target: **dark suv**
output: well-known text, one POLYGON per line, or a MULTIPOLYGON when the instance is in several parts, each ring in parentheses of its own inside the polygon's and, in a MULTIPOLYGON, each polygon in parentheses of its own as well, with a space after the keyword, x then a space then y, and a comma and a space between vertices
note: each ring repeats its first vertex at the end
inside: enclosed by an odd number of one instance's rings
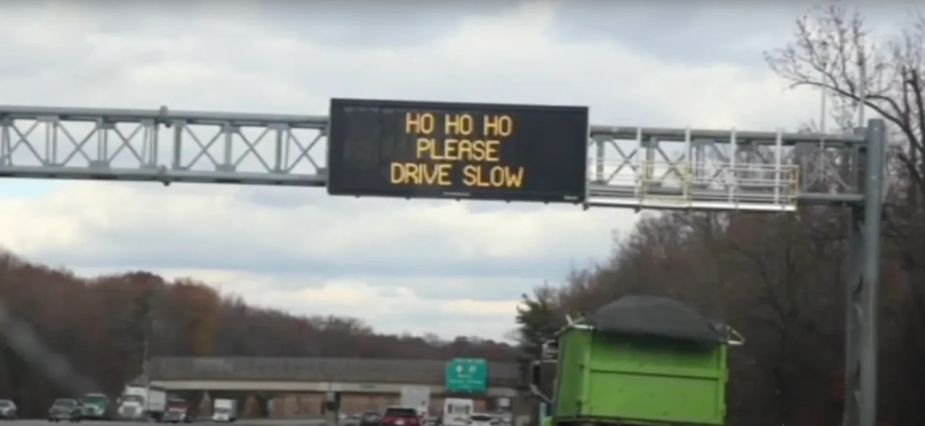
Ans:
POLYGON ((421 421, 415 409, 402 407, 388 407, 382 417, 382 426, 421 426, 421 421))
POLYGON ((82 409, 78 400, 68 398, 56 399, 49 411, 49 421, 55 422, 63 420, 67 420, 73 422, 80 422, 82 415, 82 409))

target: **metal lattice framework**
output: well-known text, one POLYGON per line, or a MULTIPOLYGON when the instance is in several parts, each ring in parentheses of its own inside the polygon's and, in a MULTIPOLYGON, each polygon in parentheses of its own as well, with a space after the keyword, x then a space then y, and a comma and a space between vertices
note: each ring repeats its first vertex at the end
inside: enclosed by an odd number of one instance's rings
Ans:
POLYGON ((159 110, 111 110, 0 106, 0 175, 15 177, 159 181, 164 183, 181 182, 322 186, 326 184, 323 148, 327 117, 167 111, 166 107, 159 110))
POLYGON ((856 159, 857 146, 864 142, 864 138, 850 135, 840 136, 775 132, 751 132, 679 129, 655 129, 594 126, 591 131, 588 204, 598 206, 625 206, 643 208, 691 208, 696 209, 795 210, 797 202, 809 203, 828 202, 851 203, 862 199, 857 183, 858 171, 856 159))

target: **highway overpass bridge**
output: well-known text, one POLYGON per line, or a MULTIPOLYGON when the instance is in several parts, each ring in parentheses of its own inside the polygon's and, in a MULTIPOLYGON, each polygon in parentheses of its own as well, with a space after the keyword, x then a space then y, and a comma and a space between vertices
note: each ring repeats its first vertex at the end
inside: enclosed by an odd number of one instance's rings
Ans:
POLYGON ((321 415, 321 402, 330 391, 340 393, 341 412, 354 413, 371 410, 380 410, 386 406, 398 404, 402 386, 429 386, 431 395, 430 413, 440 413, 445 397, 462 396, 474 399, 479 410, 496 408, 502 398, 512 402, 514 411, 531 410, 525 403, 526 387, 518 364, 493 362, 488 363, 488 385, 485 393, 480 395, 453 395, 446 392, 445 378, 448 361, 438 360, 331 358, 232 357, 154 357, 149 363, 150 384, 191 399, 206 410, 209 404, 205 399, 220 397, 236 398, 246 405, 251 401, 258 405, 251 410, 251 415, 278 417, 321 415))
MULTIPOLYGON (((445 372, 448 361, 438 360, 332 358, 238 357, 157 357, 151 359, 149 369, 151 384, 171 390, 287 392, 326 392, 330 391, 372 394, 379 393, 399 393, 402 386, 415 385, 425 385, 430 387, 432 396, 445 394, 445 372)), ((519 366, 515 363, 491 362, 488 368, 489 377, 486 397, 514 397, 524 384, 519 366)))

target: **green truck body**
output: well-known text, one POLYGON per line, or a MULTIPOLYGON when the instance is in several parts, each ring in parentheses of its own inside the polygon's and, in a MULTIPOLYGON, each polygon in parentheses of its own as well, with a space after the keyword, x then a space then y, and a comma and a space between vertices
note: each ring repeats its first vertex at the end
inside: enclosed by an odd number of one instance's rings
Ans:
POLYGON ((568 325, 557 334, 557 338, 543 346, 541 360, 535 361, 531 370, 531 390, 551 407, 551 416, 543 420, 543 426, 658 425, 713 426, 725 424, 729 347, 744 344, 744 338, 728 325, 708 319, 695 310, 675 300, 662 297, 627 295, 603 306, 588 318, 577 321, 568 318, 568 325), (543 367, 555 362, 555 380, 551 382, 543 367), (553 399, 547 396, 548 391, 553 391, 553 399))
POLYGON ((727 375, 727 344, 710 344, 648 336, 633 336, 597 332, 589 328, 570 328, 559 336, 558 367, 554 418, 556 423, 604 422, 647 425, 653 424, 722 425, 725 419, 725 394, 727 375))

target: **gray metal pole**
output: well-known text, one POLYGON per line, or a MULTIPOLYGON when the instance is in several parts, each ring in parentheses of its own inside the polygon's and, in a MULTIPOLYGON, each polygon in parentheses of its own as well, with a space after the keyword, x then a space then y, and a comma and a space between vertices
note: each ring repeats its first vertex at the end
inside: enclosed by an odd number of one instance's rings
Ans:
POLYGON ((849 272, 846 336, 846 393, 844 425, 849 426, 875 426, 877 417, 877 377, 878 321, 881 233, 882 193, 884 174, 884 160, 886 144, 886 127, 883 120, 869 120, 866 132, 867 144, 866 149, 863 204, 852 208, 851 229, 849 247, 852 253, 847 259, 854 264, 849 272))
POLYGON ((871 120, 868 126, 869 142, 865 175, 864 235, 862 252, 863 258, 861 279, 863 283, 862 303, 861 346, 860 360, 861 372, 860 418, 862 426, 876 426, 877 388, 878 322, 881 233, 882 196, 884 173, 884 158, 886 150, 886 127, 883 120, 871 120))
MULTIPOLYGON (((845 316, 846 320, 845 333, 845 387, 843 419, 842 426, 858 426, 858 415, 859 407, 858 400, 860 383, 858 375, 860 371, 859 361, 860 353, 860 325, 862 321, 859 308, 861 297, 860 293, 861 285, 861 256, 863 244, 861 231, 859 226, 862 222, 862 214, 859 210, 859 205, 852 205, 847 226, 848 244, 847 248, 848 252, 845 259, 846 273, 846 302, 845 316)), ((867 129, 857 128, 855 134, 864 135, 867 129)), ((857 155, 858 162, 865 157, 857 155)), ((863 181, 858 182, 859 187, 863 185, 863 181)))
POLYGON ((860 315, 861 295, 861 269, 860 262, 863 245, 862 236, 859 226, 862 222, 860 213, 857 207, 852 207, 850 214, 848 226, 848 253, 846 257, 846 277, 847 281, 846 294, 845 359, 845 386, 843 426, 859 426, 859 399, 860 382, 859 378, 860 368, 859 362, 860 354, 860 331, 863 320, 860 315))

